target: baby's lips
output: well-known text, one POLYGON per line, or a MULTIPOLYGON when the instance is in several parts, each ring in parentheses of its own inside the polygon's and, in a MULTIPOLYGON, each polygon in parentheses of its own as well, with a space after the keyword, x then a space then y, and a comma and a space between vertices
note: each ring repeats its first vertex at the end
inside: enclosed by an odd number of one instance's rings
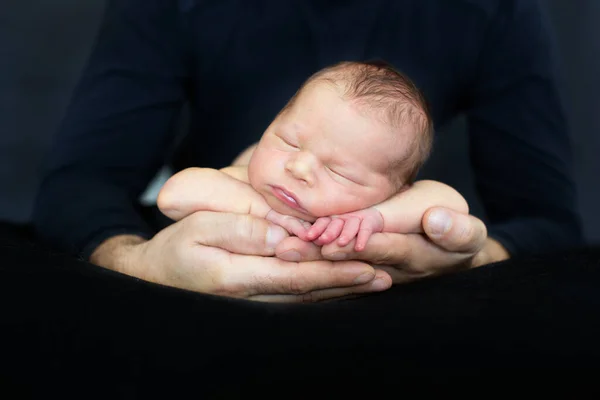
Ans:
POLYGON ((291 208, 296 209, 308 215, 311 215, 302 205, 302 204, 294 193, 289 191, 282 187, 277 186, 273 186, 272 191, 275 196, 282 202, 287 205, 291 208))

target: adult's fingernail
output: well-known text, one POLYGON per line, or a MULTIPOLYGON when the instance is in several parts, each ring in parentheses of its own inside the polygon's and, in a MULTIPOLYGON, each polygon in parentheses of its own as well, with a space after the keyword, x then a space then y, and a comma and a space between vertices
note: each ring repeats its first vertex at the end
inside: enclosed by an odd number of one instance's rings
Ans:
POLYGON ((373 279, 374 275, 374 273, 372 272, 365 272, 357 277, 354 281, 354 284, 363 284, 369 282, 373 279))
POLYGON ((346 259, 347 255, 345 253, 339 252, 335 252, 328 256, 327 255, 327 259, 335 261, 338 261, 346 259))
POLYGON ((380 291, 385 290, 389 288, 389 282, 384 279, 376 279, 371 286, 372 289, 376 291, 380 291))
POLYGON ((279 255, 279 259, 280 258, 287 261, 294 262, 298 262, 302 259, 300 253, 294 250, 289 250, 279 255))
POLYGON ((266 240, 266 244, 269 250, 274 250, 281 241, 287 236, 287 232, 282 228, 278 226, 270 225, 267 231, 266 240))
POLYGON ((429 233, 435 236, 439 237, 445 234, 451 229, 452 225, 452 220, 451 216, 447 211, 443 210, 434 210, 429 216, 428 221, 429 233))

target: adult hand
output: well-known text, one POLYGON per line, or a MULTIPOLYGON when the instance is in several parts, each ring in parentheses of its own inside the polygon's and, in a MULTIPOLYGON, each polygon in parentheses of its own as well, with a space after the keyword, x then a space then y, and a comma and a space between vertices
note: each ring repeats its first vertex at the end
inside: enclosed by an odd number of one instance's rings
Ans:
POLYGON ((391 281, 385 272, 376 272, 369 264, 358 261, 335 262, 324 260, 298 263, 286 261, 273 257, 275 246, 288 235, 284 229, 263 219, 247 215, 213 212, 196 212, 164 229, 148 241, 131 244, 125 249, 109 252, 122 255, 118 263, 102 262, 102 254, 108 253, 100 247, 92 258, 100 264, 149 281, 205 293, 263 301, 317 301, 355 294, 385 290, 391 285, 391 281))
POLYGON ((378 270, 387 272, 394 283, 403 283, 426 277, 478 266, 509 258, 508 253, 499 243, 487 237, 487 230, 483 222, 475 217, 440 207, 435 207, 426 211, 422 219, 424 234, 375 233, 370 238, 366 248, 360 252, 354 252, 354 240, 344 247, 338 246, 336 242, 323 246, 322 248, 294 237, 290 237, 281 242, 276 251, 277 256, 286 260, 362 260, 376 266, 378 270))

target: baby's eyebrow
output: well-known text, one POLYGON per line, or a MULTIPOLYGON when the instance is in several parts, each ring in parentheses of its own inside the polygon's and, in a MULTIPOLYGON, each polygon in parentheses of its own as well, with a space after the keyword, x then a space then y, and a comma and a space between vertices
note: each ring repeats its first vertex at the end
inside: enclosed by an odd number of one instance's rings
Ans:
POLYGON ((298 129, 296 128, 291 124, 282 124, 279 128, 275 130, 275 134, 276 133, 282 136, 289 137, 294 137, 300 139, 300 134, 298 129))

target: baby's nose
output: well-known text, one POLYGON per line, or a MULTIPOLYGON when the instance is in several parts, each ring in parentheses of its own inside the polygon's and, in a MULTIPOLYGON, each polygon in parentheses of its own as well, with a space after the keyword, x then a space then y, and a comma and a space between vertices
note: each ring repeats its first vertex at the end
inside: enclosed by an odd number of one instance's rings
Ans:
POLYGON ((286 171, 288 171, 294 178, 304 182, 309 186, 313 186, 315 179, 313 170, 314 166, 309 157, 298 154, 296 156, 289 159, 285 166, 286 171))

